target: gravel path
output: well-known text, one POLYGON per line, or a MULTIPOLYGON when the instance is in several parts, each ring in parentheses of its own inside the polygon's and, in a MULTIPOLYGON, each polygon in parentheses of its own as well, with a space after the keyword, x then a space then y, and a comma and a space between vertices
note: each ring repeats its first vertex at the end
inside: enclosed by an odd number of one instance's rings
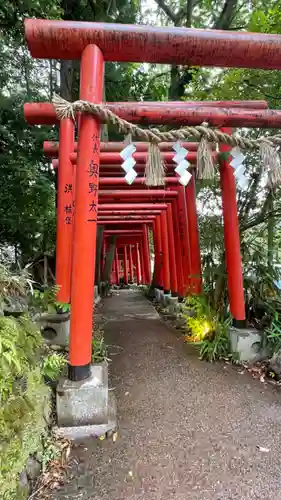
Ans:
POLYGON ((65 486, 59 491, 50 495, 49 499, 114 500, 281 500, 281 393, 254 380, 248 374, 240 375, 230 366, 203 363, 195 356, 186 352, 181 341, 160 321, 151 305, 140 293, 127 290, 107 299, 99 312, 99 321, 108 321, 105 327, 107 339, 118 347, 112 348, 117 355, 112 356, 111 379, 115 388, 119 410, 120 437, 115 444, 111 440, 100 441, 92 440, 74 449, 74 459, 65 486), (270 449, 268 453, 258 451, 258 446, 270 449))

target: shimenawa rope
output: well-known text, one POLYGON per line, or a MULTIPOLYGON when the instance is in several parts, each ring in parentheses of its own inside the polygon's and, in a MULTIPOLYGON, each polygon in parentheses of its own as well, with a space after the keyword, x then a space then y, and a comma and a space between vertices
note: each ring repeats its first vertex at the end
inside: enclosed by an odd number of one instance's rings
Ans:
POLYGON ((162 132, 158 128, 144 129, 121 118, 114 113, 102 104, 95 104, 88 101, 78 100, 72 103, 65 100, 58 95, 54 95, 53 102, 58 119, 70 118, 75 121, 75 117, 78 112, 97 116, 101 122, 113 124, 122 133, 150 143, 149 146, 148 159, 145 171, 145 181, 148 186, 164 185, 165 167, 162 160, 158 144, 163 141, 181 141, 187 139, 194 139, 199 141, 198 152, 198 178, 212 178, 214 175, 214 163, 210 143, 223 143, 232 146, 237 146, 243 150, 252 150, 259 149, 264 169, 268 171, 269 183, 272 187, 281 182, 281 164, 279 155, 276 148, 281 145, 281 134, 277 134, 269 137, 261 137, 257 139, 250 139, 237 134, 230 135, 219 130, 210 128, 206 123, 196 126, 187 126, 179 129, 162 132))

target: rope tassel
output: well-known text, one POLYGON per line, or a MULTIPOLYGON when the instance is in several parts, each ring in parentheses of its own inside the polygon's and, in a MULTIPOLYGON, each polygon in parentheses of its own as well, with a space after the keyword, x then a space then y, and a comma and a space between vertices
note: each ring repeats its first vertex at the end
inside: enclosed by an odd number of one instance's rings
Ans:
POLYGON ((210 179, 214 178, 215 170, 212 155, 212 151, 210 147, 209 143, 206 137, 202 136, 198 146, 197 157, 197 170, 199 179, 210 179))
POLYGON ((153 142, 149 142, 148 155, 144 174, 145 180, 145 184, 148 186, 160 186, 165 184, 165 166, 161 156, 160 150, 157 144, 153 142))

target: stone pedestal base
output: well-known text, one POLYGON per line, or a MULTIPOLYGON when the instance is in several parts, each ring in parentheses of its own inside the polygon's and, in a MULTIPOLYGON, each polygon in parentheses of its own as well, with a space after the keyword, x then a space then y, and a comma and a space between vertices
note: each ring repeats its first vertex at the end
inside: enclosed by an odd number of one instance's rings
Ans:
POLYGON ((168 302, 168 309, 171 314, 176 314, 178 311, 179 306, 178 302, 178 298, 176 297, 170 296, 168 302))
POLYGON ((39 317, 36 322, 41 332, 46 343, 60 346, 64 347, 68 346, 69 342, 70 320, 70 313, 56 314, 44 314, 39 317))
POLYGON ((79 439, 88 436, 100 436, 111 430, 115 430, 117 426, 116 407, 115 397, 112 391, 108 391, 108 368, 106 363, 94 364, 91 369, 91 377, 85 380, 77 382, 62 378, 58 384, 56 397, 57 403, 57 415, 58 427, 57 432, 70 439, 79 439))
POLYGON ((257 359, 259 354, 261 338, 261 332, 260 332, 253 328, 239 329, 233 327, 229 329, 229 334, 231 349, 233 353, 237 353, 240 361, 253 361, 257 359))
POLYGON ((155 297, 158 303, 161 303, 162 302, 162 298, 164 294, 163 290, 161 290, 157 288, 155 288, 155 297))

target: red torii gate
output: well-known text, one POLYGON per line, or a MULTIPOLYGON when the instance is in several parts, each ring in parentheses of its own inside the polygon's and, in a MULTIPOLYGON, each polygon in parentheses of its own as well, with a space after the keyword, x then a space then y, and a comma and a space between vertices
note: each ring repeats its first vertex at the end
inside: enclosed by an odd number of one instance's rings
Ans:
MULTIPOLYGON (((219 32, 215 30, 199 30, 180 28, 164 28, 86 23, 78 23, 71 21, 50 21, 29 19, 25 23, 26 37, 31 53, 34 57, 62 59, 81 59, 80 98, 96 103, 101 103, 104 61, 152 62, 157 63, 263 68, 272 69, 281 69, 281 37, 277 35, 243 33, 219 32)), ((89 216, 89 207, 93 201, 97 202, 97 189, 94 196, 89 191, 89 166, 93 163, 99 167, 99 120, 93 116, 81 115, 78 145, 79 150, 76 191, 76 205, 73 247, 73 266, 72 297, 69 377, 74 380, 82 380, 90 375, 92 323, 93 283, 94 268, 93 259, 95 252, 96 231, 97 221, 89 216), (82 302, 80 299, 80 292, 83 288, 85 296, 82 302)), ((247 124, 258 122, 256 114, 247 124)), ((238 126, 234 118, 231 126, 238 126)), ((107 199, 115 199, 112 192, 107 199)), ((192 114, 200 119, 198 111, 192 114)), ((225 163, 221 169, 229 167, 225 163)), ((227 261, 228 269, 231 262, 227 261)), ((231 125, 224 123, 220 125, 231 125)))

